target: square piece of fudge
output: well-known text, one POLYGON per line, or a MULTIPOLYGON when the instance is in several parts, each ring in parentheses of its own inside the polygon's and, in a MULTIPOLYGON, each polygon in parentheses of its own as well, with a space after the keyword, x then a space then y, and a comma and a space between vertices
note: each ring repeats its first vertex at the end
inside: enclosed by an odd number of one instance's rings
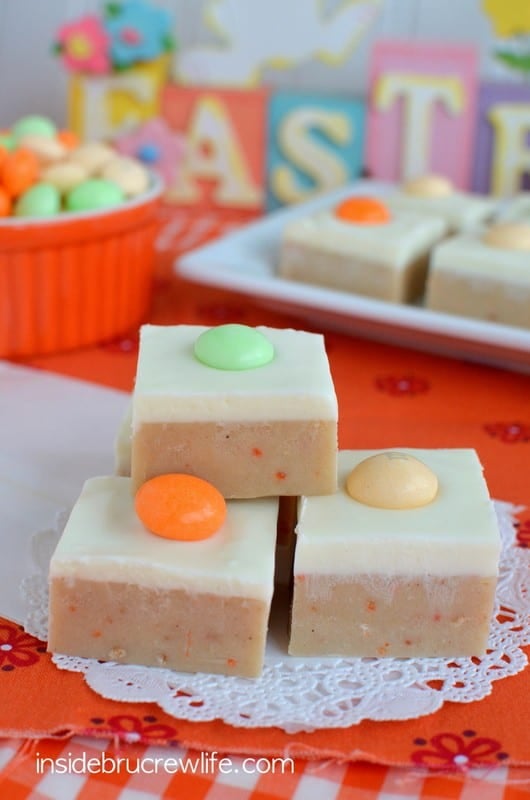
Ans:
POLYGON ((223 526, 209 538, 202 541, 175 541, 151 534, 135 514, 129 478, 112 476, 87 480, 50 563, 49 651, 53 652, 126 663, 163 667, 180 671, 216 673, 253 677, 261 673, 273 589, 277 510, 277 500, 271 499, 227 502, 227 514, 223 526))
POLYGON ((336 207, 289 223, 283 232, 278 269, 279 276, 291 280, 327 287, 378 299, 401 303, 414 300, 423 292, 428 265, 430 249, 446 234, 446 224, 442 219, 406 212, 393 213, 384 203, 374 198, 351 197, 336 207))
POLYGON ((452 186, 451 182, 442 176, 432 175, 426 175, 405 183, 399 190, 389 195, 388 200, 389 207, 398 213, 408 212, 439 217, 443 218, 447 225, 449 233, 456 233, 472 229, 484 224, 492 219, 499 206, 499 201, 492 198, 459 191, 452 186))
POLYGON ((132 415, 132 482, 134 491, 147 480, 159 474, 177 472, 192 474, 211 482, 226 498, 247 498, 278 495, 323 494, 335 491, 337 474, 337 401, 322 336, 303 331, 241 326, 221 326, 209 329, 201 326, 147 326, 142 327, 132 415), (220 334, 222 346, 216 356, 230 358, 234 355, 239 333, 267 344, 273 357, 261 366, 245 369, 218 368, 200 361, 194 352, 202 333, 215 340, 220 334))
POLYGON ((519 223, 498 223, 484 231, 464 234, 451 238, 437 246, 433 252, 426 290, 425 304, 429 309, 482 320, 530 328, 530 226, 519 223), (526 230, 527 247, 518 249, 513 248, 513 237, 526 230))
POLYGON ((419 657, 479 655, 486 648, 497 580, 500 539, 494 511, 476 453, 469 449, 427 450, 402 448, 396 451, 344 451, 339 453, 339 490, 334 496, 302 498, 298 521, 294 571, 294 585, 289 652, 294 656, 419 657), (385 508, 366 504, 378 486, 398 501, 419 488, 432 490, 436 493, 432 502, 413 508, 385 508), (352 470, 365 495, 363 501, 355 500, 347 491, 352 470), (419 459, 419 480, 413 477, 419 459))

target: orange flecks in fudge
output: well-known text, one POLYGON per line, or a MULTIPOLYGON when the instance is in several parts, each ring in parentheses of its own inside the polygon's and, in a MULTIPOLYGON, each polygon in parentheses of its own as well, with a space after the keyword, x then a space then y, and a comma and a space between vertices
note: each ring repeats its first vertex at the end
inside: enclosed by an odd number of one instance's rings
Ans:
POLYGON ((433 619, 435 622, 439 622, 441 619, 441 614, 438 612, 434 614, 433 619))
POLYGON ((68 606, 68 610, 73 613, 77 611, 77 606, 73 604, 71 604, 68 606))
POLYGON ((260 457, 263 455, 263 451, 259 448, 257 447, 253 447, 251 453, 252 451, 252 455, 256 457, 260 457))
POLYGON ((374 600, 368 600, 366 604, 366 610, 369 611, 375 611, 376 609, 376 604, 374 600))
POLYGON ((412 645, 412 641, 410 639, 406 639, 405 638, 404 643, 406 646, 410 646, 412 645))
POLYGON ((174 473, 154 477, 143 484, 136 493, 135 500, 136 513, 148 530, 161 537, 185 541, 196 541, 206 539, 215 533, 223 525, 226 515, 226 504, 224 498, 214 486, 206 481, 191 475, 174 473))
POLYGON ((277 471, 275 475, 275 477, 279 480, 285 480, 287 476, 285 472, 281 471, 277 471))
POLYGON ((227 663, 228 666, 232 668, 236 667, 237 663, 237 660, 233 658, 228 658, 226 663, 227 663))
POLYGON ((385 224, 389 222, 391 218, 388 208, 380 201, 374 198, 357 196, 348 198, 340 203, 335 209, 335 216, 342 221, 356 224, 367 225, 374 225, 385 224))
POLYGON ((91 632, 92 639, 93 638, 99 638, 103 635, 102 634, 100 630, 95 630, 91 632))
POLYGON ((388 642, 385 642, 384 644, 377 649, 377 653, 381 656, 385 656, 386 652, 390 646, 388 642))

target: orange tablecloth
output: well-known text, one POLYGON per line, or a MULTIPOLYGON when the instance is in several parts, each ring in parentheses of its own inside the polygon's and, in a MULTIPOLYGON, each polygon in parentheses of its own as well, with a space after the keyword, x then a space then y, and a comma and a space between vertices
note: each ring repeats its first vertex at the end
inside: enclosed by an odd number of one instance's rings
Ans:
MULTIPOLYGON (((346 730, 327 730, 291 735, 276 729, 240 730, 219 722, 195 723, 172 719, 150 704, 122 704, 102 699, 85 686, 81 675, 56 671, 41 645, 8 621, 0 619, 0 639, 15 645, 9 652, 0 649, 0 735, 40 741, 25 744, 14 761, 15 743, 6 741, 0 764, 7 764, 0 776, 0 798, 63 797, 36 787, 43 778, 35 772, 35 749, 42 755, 89 747, 103 750, 109 735, 126 750, 164 745, 223 753, 277 756, 286 753, 297 759, 296 776, 267 775, 239 778, 232 784, 227 776, 165 776, 166 782, 141 787, 163 797, 259 798, 295 796, 295 788, 308 779, 305 797, 373 798, 386 796, 464 797, 477 767, 488 789, 480 788, 485 797, 522 797, 529 791, 530 763, 530 670, 494 684, 491 696, 474 704, 447 704, 436 714, 411 721, 386 723, 365 722, 346 730), (73 734, 103 738, 102 743, 83 744, 45 739, 67 737, 73 734), (418 770, 436 768, 439 777, 418 777, 418 770), (333 760, 333 766, 306 764, 304 760, 333 760), (391 767, 411 767, 415 772, 404 773, 391 767), (357 760, 381 765, 350 763, 357 760)), ((530 377, 362 340, 335 333, 326 333, 326 343, 339 401, 340 416, 339 441, 341 448, 442 447, 473 447, 478 450, 493 497, 530 507, 530 377)), ((258 307, 253 300, 223 291, 194 285, 166 275, 159 278, 150 321, 161 324, 182 323, 219 324, 232 321, 281 327, 301 327, 299 320, 258 307)), ((132 389, 137 353, 137 335, 135 331, 117 341, 88 350, 32 360, 31 366, 126 390, 132 389)), ((128 778, 106 779, 103 793, 101 776, 84 777, 80 792, 66 797, 118 798, 128 778)), ((517 546, 530 546, 530 511, 521 513, 517 546)), ((131 778, 128 785, 141 786, 131 778)))

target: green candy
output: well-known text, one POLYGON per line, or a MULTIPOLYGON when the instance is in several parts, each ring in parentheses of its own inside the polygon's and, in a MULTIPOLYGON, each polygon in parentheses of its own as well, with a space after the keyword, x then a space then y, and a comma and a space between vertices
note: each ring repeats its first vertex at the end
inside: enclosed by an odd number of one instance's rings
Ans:
POLYGON ((52 138, 57 134, 57 129, 54 123, 50 120, 43 116, 35 115, 20 118, 12 127, 12 135, 15 141, 20 140, 23 136, 34 135, 44 136, 52 138))
POLYGON ((42 182, 34 185, 19 197, 15 207, 15 215, 21 217, 43 217, 54 216, 60 212, 60 195, 57 189, 53 185, 42 182))
POLYGON ((108 208, 119 204, 124 201, 124 196, 123 192, 117 184, 103 179, 89 179, 79 184, 70 191, 66 197, 65 204, 67 211, 87 211, 108 208))
POLYGON ((240 324, 227 324, 208 329, 197 338, 194 347, 194 355, 202 363, 215 369, 237 371, 252 369, 266 365, 274 358, 274 349, 272 343, 261 333, 254 328, 240 324))

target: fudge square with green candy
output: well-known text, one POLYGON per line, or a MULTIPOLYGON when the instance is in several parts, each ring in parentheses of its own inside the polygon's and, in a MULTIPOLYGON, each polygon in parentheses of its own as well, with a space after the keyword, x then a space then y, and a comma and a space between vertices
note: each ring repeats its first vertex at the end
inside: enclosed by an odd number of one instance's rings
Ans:
POLYGON ((216 486, 225 497, 240 498, 287 495, 319 495, 336 491, 338 407, 322 335, 297 330, 229 324, 211 328, 193 325, 161 326, 146 325, 141 328, 138 364, 132 406, 132 441, 131 470, 133 491, 152 476, 171 472, 184 472, 199 476, 216 486))

